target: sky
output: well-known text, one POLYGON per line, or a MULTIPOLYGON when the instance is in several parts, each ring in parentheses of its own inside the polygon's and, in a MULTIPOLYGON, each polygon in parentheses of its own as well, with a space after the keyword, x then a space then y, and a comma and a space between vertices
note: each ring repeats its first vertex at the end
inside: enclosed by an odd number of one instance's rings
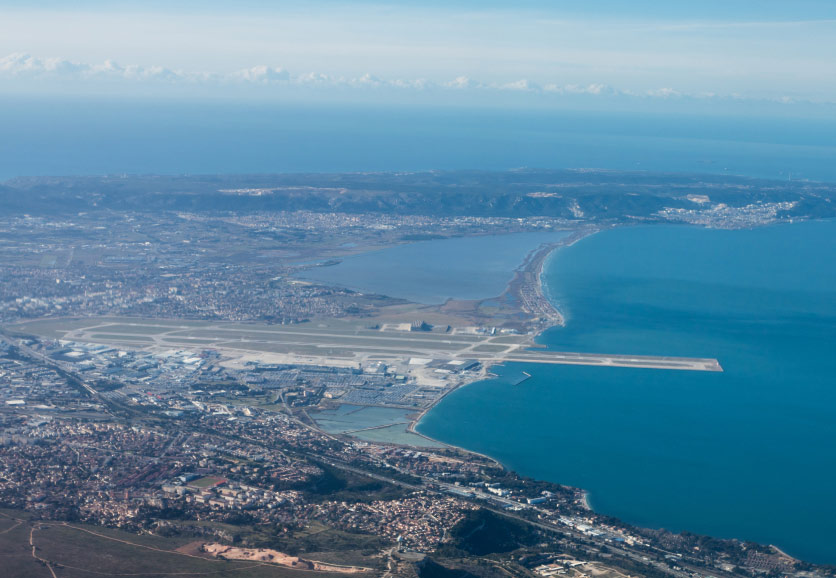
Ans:
POLYGON ((334 0, 311 0, 303 2, 121 1, 28 2, 0 0, 0 94, 59 96, 116 94, 144 98, 186 97, 416 102, 429 103, 552 105, 621 101, 672 103, 696 107, 714 102, 763 103, 800 107, 829 107, 836 102, 836 3, 829 0, 710 0, 678 2, 654 0, 516 1, 339 2, 334 0))

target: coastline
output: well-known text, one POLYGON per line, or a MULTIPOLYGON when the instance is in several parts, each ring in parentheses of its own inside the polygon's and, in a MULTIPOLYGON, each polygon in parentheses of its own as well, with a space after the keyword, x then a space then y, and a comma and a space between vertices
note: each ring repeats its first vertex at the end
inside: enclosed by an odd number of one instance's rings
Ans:
MULTIPOLYGON (((799 560, 805 559, 806 554, 796 553, 795 556, 786 552, 783 548, 790 548, 790 552, 806 552, 803 550, 798 550, 798 545, 791 541, 792 540, 787 541, 785 546, 783 541, 777 542, 784 547, 775 546, 776 542, 761 539, 761 544, 768 545, 773 552, 773 554, 792 562, 799 560)), ((538 271, 538 279, 539 283, 542 288, 544 295, 549 295, 547 282, 548 276, 545 275, 545 271, 546 267, 545 263, 547 259, 555 254, 553 250, 545 255, 539 255, 543 258, 537 267, 538 271)), ((595 504, 596 500, 591 499, 589 491, 581 489, 586 485, 584 484, 579 484, 582 495, 582 501, 578 501, 591 515, 595 513, 595 505, 603 507, 603 504, 595 504)), ((654 529, 659 528, 662 524, 655 524, 652 522, 628 522, 619 516, 619 518, 624 524, 631 525, 635 525, 638 527, 654 529)), ((745 540, 745 538, 740 538, 739 536, 748 536, 746 533, 736 532, 734 534, 728 533, 723 537, 730 540, 734 539, 745 540), (738 536, 738 539, 733 537, 733 536, 738 536)), ((492 413, 493 419, 498 421, 502 419, 503 412, 501 402, 500 403, 500 407, 498 412, 492 413)), ((713 531, 710 529, 693 530, 702 534, 708 534, 716 536, 719 532, 713 531)), ((553 275, 554 281, 555 289, 559 291, 560 287, 559 277, 553 275)), ((492 448, 487 451, 494 451, 491 444, 480 444, 487 448, 492 448)), ((449 432, 447 435, 456 433, 456 431, 449 428, 444 428, 449 432)), ((553 481, 560 482, 561 477, 552 478, 553 481)), ((469 392, 465 399, 471 399, 472 392, 469 392)), ((510 457, 514 454, 508 454, 507 452, 504 454, 510 457)), ((687 530, 691 530, 690 526, 686 526, 687 530)), ((573 320, 577 322, 582 322, 582 320, 573 320)), ((758 538, 749 538, 756 541, 758 538)), ((562 264, 563 260, 561 257, 560 263, 562 264)), ((452 435, 449 437, 460 437, 452 435)), ((532 259, 530 260, 533 262, 536 260, 532 259)), ((453 404, 457 406, 462 404, 453 404)))
MULTIPOLYGON (((445 398, 453 392, 469 385, 483 381, 494 375, 489 371, 492 366, 484 366, 480 372, 478 377, 465 381, 450 389, 436 399, 429 405, 421 410, 415 418, 411 419, 406 428, 407 432, 421 437, 432 442, 440 444, 442 448, 453 449, 462 453, 477 456, 492 462, 500 467, 505 468, 503 464, 491 456, 453 444, 436 439, 419 432, 416 428, 422 419, 445 398)), ((417 446, 409 446, 418 449, 417 446)))
POLYGON ((588 490, 582 489, 582 504, 585 509, 591 512, 595 512, 591 504, 590 498, 590 494, 588 490))
POLYGON ((583 239, 601 231, 603 228, 594 227, 592 228, 579 230, 568 237, 561 242, 553 246, 546 252, 542 255, 537 266, 536 281, 537 289, 541 298, 549 302, 553 308, 557 311, 560 318, 559 326, 565 326, 566 322, 566 315, 550 294, 548 288, 543 279, 543 274, 547 263, 556 253, 558 249, 570 247, 583 239))
POLYGON ((532 338, 536 338, 541 333, 551 327, 565 325, 565 316, 558 306, 548 298, 544 289, 542 277, 545 263, 552 254, 558 249, 571 246, 579 240, 597 232, 598 227, 580 229, 553 243, 542 245, 529 253, 521 265, 514 271, 514 275, 502 296, 506 296, 513 300, 519 310, 531 316, 527 323, 529 332, 533 333, 532 338))
MULTIPOLYGON (((547 260, 559 249, 572 246, 579 241, 600 231, 602 227, 587 227, 575 231, 557 242, 543 245, 531 251, 516 270, 503 295, 508 295, 515 299, 522 310, 524 302, 522 295, 526 293, 535 298, 529 303, 536 303, 538 308, 549 315, 536 326, 531 335, 532 345, 540 334, 552 327, 565 325, 566 318, 562 311, 550 300, 544 287, 543 274, 547 260)), ((451 388, 422 410, 407 426, 407 431, 413 434, 455 450, 487 459, 505 468, 503 464, 491 456, 433 438, 421 433, 416 429, 422 419, 444 399, 449 395, 469 385, 483 381, 495 375, 490 372, 495 364, 484 365, 478 377, 464 381, 451 388)), ((583 505, 592 512, 587 490, 582 490, 584 496, 583 505)), ((531 314, 535 311, 525 311, 531 314)))
MULTIPOLYGON (((432 440, 438 443, 440 447, 455 450, 457 459, 467 460, 468 455, 487 459, 503 468, 509 469, 500 462, 484 454, 470 450, 464 447, 443 443, 417 431, 417 427, 425 416, 443 399, 452 392, 471 384, 491 378, 493 367, 501 367, 502 363, 488 360, 484 360, 481 368, 466 379, 458 379, 449 384, 443 394, 432 402, 428 407, 421 409, 417 416, 408 423, 407 431, 419 436, 423 439, 432 440)), ((554 266, 563 265, 563 255, 558 256, 559 261, 552 262, 548 261, 557 254, 555 249, 565 246, 570 246, 587 235, 582 235, 562 243, 539 247, 528 254, 523 264, 516 269, 521 270, 527 266, 530 273, 535 271, 541 297, 550 296, 548 283, 549 275, 544 276, 547 262, 554 266)), ((592 515, 594 511, 589 493, 584 490, 578 490, 578 505, 582 505, 592 515)), ((559 296, 561 283, 565 277, 558 269, 552 277, 554 280, 555 296, 559 296)), ((543 333, 532 333, 525 336, 525 342, 529 343, 543 333)), ((411 446, 419 450, 433 451, 432 449, 419 446, 411 446)), ((409 441, 392 444, 409 447, 409 441)), ((418 438, 413 438, 412 443, 419 443, 418 438)), ((565 324, 566 319, 561 311, 561 315, 565 324)), ((350 433, 345 432, 348 437, 353 437, 350 433)), ((574 322, 583 322, 581 318, 574 322)), ((779 552, 786 555, 777 548, 773 546, 779 552)))

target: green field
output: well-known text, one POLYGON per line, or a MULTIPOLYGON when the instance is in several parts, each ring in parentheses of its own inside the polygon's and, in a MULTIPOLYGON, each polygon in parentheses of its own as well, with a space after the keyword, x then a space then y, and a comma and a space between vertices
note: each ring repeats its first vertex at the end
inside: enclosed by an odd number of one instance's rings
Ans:
POLYGON ((208 488, 216 485, 224 479, 212 476, 207 476, 193 481, 188 484, 189 485, 198 488, 208 488))

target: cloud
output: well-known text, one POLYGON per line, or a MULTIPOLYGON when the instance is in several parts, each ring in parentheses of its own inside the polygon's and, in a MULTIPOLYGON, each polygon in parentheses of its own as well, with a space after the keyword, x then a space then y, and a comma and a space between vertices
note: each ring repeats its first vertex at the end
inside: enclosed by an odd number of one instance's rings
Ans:
POLYGON ((568 95, 590 95, 597 96, 608 95, 612 96, 623 95, 629 95, 629 91, 621 91, 602 83, 592 83, 585 85, 575 84, 559 85, 552 83, 544 86, 544 92, 568 95))
POLYGON ((348 84, 359 87, 380 87, 387 83, 384 81, 377 77, 368 73, 358 78, 349 79, 348 84))
POLYGON ((478 85, 467 76, 459 76, 453 80, 441 85, 447 88, 458 89, 464 89, 473 88, 478 85))
POLYGON ((230 78, 237 79, 247 82, 251 82, 265 84, 265 83, 286 82, 290 80, 290 74, 284 69, 280 67, 271 67, 264 65, 259 65, 249 68, 240 70, 230 75, 230 78))
MULTIPOLYGON (((76 78, 125 80, 178 84, 188 83, 250 86, 255 94, 292 90, 294 85, 339 87, 343 94, 363 89, 423 90, 461 89, 465 92, 447 99, 464 98, 467 90, 497 91, 505 101, 527 95, 554 98, 561 95, 596 96, 594 85, 611 86, 636 97, 651 98, 646 92, 671 88, 688 95, 706 91, 726 95, 735 91, 763 98, 786 94, 803 99, 836 99, 836 21, 816 18, 794 5, 801 1, 820 3, 826 0, 800 0, 784 4, 793 8, 760 11, 766 19, 794 20, 790 22, 747 22, 756 12, 741 9, 601 10, 551 8, 525 10, 478 3, 465 7, 449 3, 386 2, 385 10, 374 3, 277 2, 261 8, 208 7, 204 10, 187 10, 154 0, 134 3, 134 9, 111 9, 104 3, 97 9, 25 7, 4 11, 0 20, 0 57, 22 48, 34 55, 58 55, 64 59, 21 58, 3 65, 20 71, 17 78, 59 78, 68 80, 76 78), (363 81, 365 73, 377 76, 379 84, 363 81), (541 87, 515 86, 522 78, 541 87), (115 66, 103 66, 106 58, 113 59, 115 66)), ((20 90, 3 77, 3 91, 20 90)))
POLYGON ((23 53, 14 53, 0 59, 0 75, 22 78, 48 78, 84 80, 109 78, 144 81, 151 80, 159 80, 175 82, 185 80, 201 80, 206 76, 185 73, 158 66, 152 66, 148 67, 136 65, 123 66, 111 60, 96 64, 81 63, 59 58, 42 58, 23 53))
POLYGON ((308 85, 315 85, 322 86, 334 83, 334 80, 329 75, 320 73, 308 72, 298 76, 294 79, 297 84, 308 85))
POLYGON ((0 73, 5 75, 20 76, 27 76, 47 74, 69 74, 81 72, 87 67, 66 60, 55 58, 39 58, 23 53, 14 53, 0 59, 0 73))
POLYGON ((537 92, 541 89, 539 86, 526 79, 522 79, 508 83, 501 84, 497 87, 501 90, 506 90, 528 92, 537 92))
MULTIPOLYGON (((274 96, 294 91, 319 91, 327 95, 328 89, 348 89, 360 94, 370 91, 386 94, 386 90, 401 92, 448 94, 452 98, 466 98, 470 94, 502 93, 519 95, 512 98, 529 98, 552 99, 582 97, 603 99, 607 98, 712 101, 755 101, 787 104, 813 102, 782 94, 773 98, 755 98, 735 92, 724 94, 708 91, 692 93, 671 87, 623 90, 600 82, 559 84, 554 82, 539 84, 528 79, 481 82, 464 75, 445 81, 402 78, 389 79, 368 73, 358 76, 335 76, 318 72, 291 73, 283 67, 260 64, 230 72, 198 72, 135 64, 123 65, 109 59, 99 63, 87 63, 52 57, 44 58, 22 53, 13 53, 0 59, 0 79, 5 79, 4 88, 8 90, 15 86, 39 86, 52 80, 63 90, 80 87, 94 90, 103 85, 130 90, 141 86, 165 95, 165 87, 185 86, 191 88, 193 94, 214 94, 219 90, 235 91, 235 87, 260 86, 259 93, 274 96)), ((833 103, 819 100, 818 104, 833 103)))
POLYGON ((677 90, 672 88, 668 87, 664 88, 649 90, 645 93, 649 96, 653 97, 668 98, 672 98, 679 97, 683 96, 681 92, 677 90))
POLYGON ((398 79, 390 81, 389 84, 394 87, 402 89, 407 89, 422 90, 435 87, 436 84, 422 78, 411 80, 398 79))

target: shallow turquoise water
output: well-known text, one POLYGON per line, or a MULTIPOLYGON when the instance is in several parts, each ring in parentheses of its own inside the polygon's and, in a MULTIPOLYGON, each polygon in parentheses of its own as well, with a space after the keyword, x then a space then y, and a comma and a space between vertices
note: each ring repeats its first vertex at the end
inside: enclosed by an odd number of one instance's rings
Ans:
POLYGON ((836 221, 784 225, 747 231, 721 231, 682 227, 646 227, 606 231, 559 251, 548 262, 545 277, 549 293, 568 315, 568 327, 549 330, 539 340, 553 349, 603 352, 717 357, 725 373, 702 373, 633 369, 514 364, 497 370, 499 378, 468 386, 449 396, 423 419, 418 429, 426 435, 491 455, 520 473, 589 489, 594 509, 637 524, 773 543, 800 558, 836 564, 836 230, 836 221), (517 388, 509 384, 522 369, 534 376, 517 388))

